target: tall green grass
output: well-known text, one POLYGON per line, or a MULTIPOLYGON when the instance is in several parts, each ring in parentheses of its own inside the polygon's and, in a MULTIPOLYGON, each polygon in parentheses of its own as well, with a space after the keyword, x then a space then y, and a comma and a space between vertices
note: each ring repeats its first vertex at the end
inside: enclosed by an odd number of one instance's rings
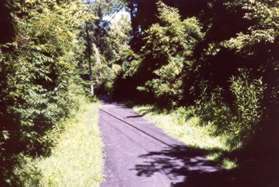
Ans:
POLYGON ((50 133, 49 137, 51 140, 56 142, 49 157, 43 157, 35 159, 25 159, 25 163, 20 170, 20 167, 17 172, 21 179, 24 186, 61 187, 95 187, 99 186, 103 179, 102 170, 103 172, 103 164, 102 145, 98 123, 98 103, 93 103, 89 104, 87 103, 76 113, 70 118, 64 121, 59 126, 63 125, 63 129, 58 128, 50 133))

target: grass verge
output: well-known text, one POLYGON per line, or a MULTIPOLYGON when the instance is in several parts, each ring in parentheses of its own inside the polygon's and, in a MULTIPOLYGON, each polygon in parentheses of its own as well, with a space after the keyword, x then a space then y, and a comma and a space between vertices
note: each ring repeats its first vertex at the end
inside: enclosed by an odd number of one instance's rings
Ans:
POLYGON ((174 138, 179 140, 184 143, 188 146, 193 147, 198 149, 213 150, 220 150, 217 152, 212 153, 207 156, 209 160, 221 162, 220 164, 223 168, 230 169, 235 168, 236 164, 233 160, 225 159, 219 160, 223 152, 230 152, 231 148, 226 144, 227 140, 229 137, 225 135, 219 136, 213 136, 214 126, 210 124, 204 125, 198 125, 202 122, 199 117, 192 115, 188 115, 193 113, 190 111, 192 110, 182 107, 170 112, 157 110, 154 106, 150 105, 145 105, 143 106, 134 106, 133 109, 138 113, 144 115, 147 119, 151 121, 159 128, 160 128, 167 134, 174 138), (186 120, 184 116, 190 116, 186 120))
POLYGON ((102 145, 98 123, 98 103, 93 103, 89 104, 87 103, 72 117, 59 124, 59 129, 53 130, 50 136, 51 140, 57 142, 53 148, 49 157, 44 157, 35 159, 25 158, 25 164, 18 172, 24 186, 60 187, 99 187, 103 179, 102 170, 103 172, 103 164, 102 145), (62 125, 63 130, 60 129, 62 125))

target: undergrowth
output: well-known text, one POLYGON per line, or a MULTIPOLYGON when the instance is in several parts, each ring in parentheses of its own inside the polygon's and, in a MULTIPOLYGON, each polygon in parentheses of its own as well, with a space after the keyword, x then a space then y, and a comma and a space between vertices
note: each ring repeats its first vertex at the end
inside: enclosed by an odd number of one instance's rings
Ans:
POLYGON ((55 142, 55 146, 52 148, 50 156, 33 159, 26 157, 22 157, 22 165, 15 171, 20 178, 22 186, 41 186, 45 187, 54 186, 58 187, 62 186, 73 187, 95 187, 99 186, 103 179, 102 171, 103 167, 102 146, 99 129, 97 124, 98 118, 98 103, 92 103, 84 102, 80 110, 71 117, 63 121, 52 131, 47 135, 50 140, 55 142))

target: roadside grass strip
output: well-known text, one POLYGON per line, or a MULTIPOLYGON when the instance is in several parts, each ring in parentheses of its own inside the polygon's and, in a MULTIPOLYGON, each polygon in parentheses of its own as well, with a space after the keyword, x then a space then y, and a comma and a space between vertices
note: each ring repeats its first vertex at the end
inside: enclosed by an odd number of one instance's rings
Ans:
MULTIPOLYGON (((99 103, 93 103, 91 104, 85 104, 85 106, 71 118, 64 121, 62 133, 57 136, 57 143, 53 149, 51 154, 49 157, 32 160, 32 163, 26 164, 25 172, 25 176, 29 175, 29 178, 24 180, 24 186, 60 187, 99 187, 103 179, 103 158, 102 151, 103 145, 101 140, 98 122, 98 111, 99 103), (33 169, 28 172, 28 166, 33 169), (37 171, 38 175, 33 171, 37 171)), ((62 130, 58 130, 57 133, 62 130)))
MULTIPOLYGON (((186 121, 184 113, 191 112, 184 108, 180 108, 176 110, 170 112, 166 112, 155 110, 153 106, 149 105, 145 105, 143 106, 136 106, 132 108, 139 114, 144 114, 145 118, 149 120, 154 123, 157 127, 162 129, 165 133, 174 138, 184 143, 188 146, 193 147, 199 149, 203 149, 210 150, 217 149, 221 151, 219 152, 210 154, 206 157, 210 160, 215 161, 219 161, 222 152, 230 152, 230 147, 226 143, 227 135, 217 136, 212 135, 214 130, 214 126, 210 124, 206 125, 199 125, 200 121, 199 117, 195 116, 191 116, 186 121)), ((232 160, 224 159, 221 164, 223 168, 227 169, 231 169, 236 167, 236 163, 232 160)))

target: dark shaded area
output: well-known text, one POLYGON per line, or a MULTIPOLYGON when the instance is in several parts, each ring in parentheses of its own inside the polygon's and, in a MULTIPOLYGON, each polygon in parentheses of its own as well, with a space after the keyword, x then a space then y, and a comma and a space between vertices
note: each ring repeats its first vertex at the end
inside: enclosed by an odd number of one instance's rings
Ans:
POLYGON ((2 133, 0 137, 1 146, 0 157, 0 186, 6 187, 11 186, 21 186, 20 181, 17 175, 15 175, 14 170, 22 164, 19 155, 23 155, 28 156, 34 158, 42 157, 46 157, 50 155, 53 144, 54 143, 43 137, 49 130, 53 128, 53 123, 48 121, 42 116, 37 117, 34 122, 34 126, 29 127, 25 126, 24 128, 17 118, 13 115, 7 115, 10 113, 6 112, 4 117, 0 112, 0 132, 2 133), (32 137, 28 136, 28 134, 32 134, 32 137))
POLYGON ((6 44, 6 43, 14 41, 16 35, 15 30, 15 26, 13 22, 13 17, 12 19, 11 13, 12 1, 10 0, 2 0, 0 4, 0 40, 0 44, 6 44))
POLYGON ((139 156, 144 160, 145 160, 143 164, 136 165, 135 169, 138 173, 139 176, 151 176, 155 173, 159 172, 166 173, 173 182, 173 186, 201 187, 206 186, 212 186, 216 187, 227 186, 235 186, 237 183, 236 179, 230 172, 225 170, 218 167, 218 163, 214 162, 208 161, 205 157, 210 153, 218 152, 218 150, 205 150, 178 145, 173 146, 158 152, 150 152, 147 154, 139 156))
MULTIPOLYGON (((139 175, 148 176, 152 175, 157 172, 162 172, 166 170, 172 175, 176 177, 187 177, 184 182, 177 184, 179 186, 208 186, 214 186, 221 187, 226 186, 249 187, 279 187, 279 147, 277 146, 278 142, 278 127, 272 119, 276 119, 275 115, 270 120, 263 129, 257 132, 247 145, 239 149, 228 152, 216 149, 210 150, 184 146, 175 146, 165 150, 157 152, 151 152, 140 157, 145 160, 149 160, 142 165, 138 165, 136 169, 139 175), (197 166, 212 166, 221 165, 225 159, 233 160, 237 162, 238 167, 232 170, 227 170, 221 169, 218 171, 208 173, 201 168, 194 172, 188 169, 197 166), (204 158, 208 155, 216 153, 219 155, 215 162, 209 162, 203 159, 201 162, 193 163, 189 161, 193 157, 200 157, 204 158), (184 163, 177 165, 176 161, 184 163)), ((155 106, 146 110, 142 110, 141 113, 147 113, 152 112, 159 113, 170 112, 173 110, 156 106, 155 106)), ((135 102, 130 101, 126 106, 132 107, 136 105, 135 102)), ((191 118, 191 113, 189 117, 186 114, 185 118, 191 118)), ((273 115, 275 114, 277 110, 273 110, 273 115)), ((224 132, 218 132, 222 134, 224 132)), ((217 132, 215 135, 219 135, 217 132)))
MULTIPOLYGON (((218 150, 206 150, 188 147, 179 145, 180 146, 174 146, 158 152, 150 152, 139 157, 146 161, 142 164, 136 165, 135 168, 139 176, 144 176, 149 177, 158 172, 166 173, 170 179, 178 182, 173 182, 173 186, 182 187, 203 187, 207 186, 222 187, 275 187, 279 186, 278 174, 272 169, 271 165, 266 165, 259 171, 255 161, 247 160, 248 164, 244 167, 231 170, 226 170, 216 166, 218 163, 209 161, 204 158, 209 154, 221 152, 218 150)), ((267 163, 266 159, 265 165, 267 163)))
MULTIPOLYGON (((10 70, 5 66, 2 60, 0 70, 1 71, 0 80, 1 89, 0 96, 0 144, 1 148, 0 153, 0 186, 10 186, 11 184, 7 181, 4 180, 8 177, 11 179, 15 178, 12 172, 14 168, 18 163, 18 158, 17 160, 16 154, 20 153, 25 147, 22 141, 18 142, 20 138, 20 127, 17 120, 18 120, 19 116, 15 116, 9 115, 8 106, 12 104, 11 99, 2 99, 7 97, 6 93, 5 91, 8 85, 7 80, 7 74, 10 70)), ((11 52, 10 48, 7 44, 15 40, 16 34, 15 24, 11 14, 12 10, 12 1, 8 0, 3 0, 0 4, 0 51, 1 53, 5 52, 7 53, 11 52)))
POLYGON ((139 115, 133 115, 125 117, 128 119, 131 118, 136 118, 143 117, 145 115, 143 114, 139 115))

